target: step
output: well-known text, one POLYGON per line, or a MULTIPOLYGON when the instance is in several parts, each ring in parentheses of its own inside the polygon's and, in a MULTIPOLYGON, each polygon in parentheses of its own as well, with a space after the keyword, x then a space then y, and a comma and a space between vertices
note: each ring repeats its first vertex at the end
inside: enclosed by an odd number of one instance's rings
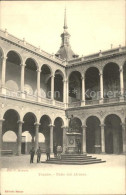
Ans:
POLYGON ((69 165, 85 165, 90 164, 103 163, 107 161, 96 161, 82 162, 75 162, 73 163, 69 162, 55 161, 51 162, 50 161, 46 162, 42 162, 42 163, 55 164, 62 164, 66 165, 64 164, 69 165))
POLYGON ((89 156, 86 156, 88 157, 60 157, 63 159, 79 159, 77 160, 82 159, 89 159, 93 157, 89 156))
POLYGON ((79 163, 83 162, 87 162, 96 161, 101 161, 101 159, 89 159, 91 160, 86 159, 88 160, 83 160, 79 161, 75 160, 47 160, 48 163, 48 161, 53 162, 58 162, 56 161, 61 162, 69 162, 74 163, 74 162, 78 163, 81 162, 79 163))

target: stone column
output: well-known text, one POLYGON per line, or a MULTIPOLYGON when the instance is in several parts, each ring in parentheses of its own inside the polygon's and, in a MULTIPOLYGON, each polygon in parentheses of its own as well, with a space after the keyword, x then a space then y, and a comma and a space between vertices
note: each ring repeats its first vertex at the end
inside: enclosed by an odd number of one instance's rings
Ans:
POLYGON ((101 70, 100 74, 99 72, 100 78, 100 103, 103 103, 103 97, 104 99, 103 93, 104 95, 103 82, 103 70, 101 70))
POLYGON ((51 98, 54 104, 54 75, 52 75, 51 78, 51 98))
POLYGON ((120 124, 122 125, 122 133, 123 147, 123 153, 126 154, 126 124, 124 123, 120 124))
POLYGON ((82 152, 83 154, 86 153, 86 127, 88 126, 84 125, 82 127, 82 152))
POLYGON ((38 68, 37 71, 37 98, 39 102, 40 100, 40 76, 41 72, 38 68))
POLYGON ((104 129, 105 125, 103 124, 100 125, 101 129, 101 152, 104 153, 105 153, 105 130, 104 129))
POLYGON ((22 121, 18 121, 19 127, 18 128, 17 141, 17 155, 20 156, 21 154, 21 150, 22 136, 22 126, 24 122, 22 121))
POLYGON ((124 86, 123 73, 123 66, 121 66, 120 69, 120 92, 121 98, 123 98, 124 92, 124 86))
POLYGON ((81 106, 84 106, 85 104, 85 76, 84 75, 81 77, 82 81, 82 97, 81 106))
POLYGON ((63 153, 65 153, 67 145, 66 140, 67 142, 66 138, 67 140, 66 135, 66 134, 68 127, 63 126, 62 129, 63 127, 63 153))
POLYGON ((3 88, 5 86, 5 82, 6 72, 6 63, 7 57, 2 57, 2 76, 1 74, 2 78, 1 81, 3 88))
POLYGON ((0 119, 0 157, 2 153, 1 150, 2 152, 2 129, 3 123, 5 119, 0 119))
POLYGON ((50 124, 49 127, 50 125, 50 152, 52 155, 53 151, 53 129, 54 125, 50 124))
POLYGON ((63 81, 63 103, 66 104, 66 99, 67 89, 66 82, 68 81, 64 80, 63 81))
POLYGON ((24 95, 24 83, 25 71, 25 67, 26 65, 25 64, 21 64, 21 86, 22 98, 26 97, 24 95))
POLYGON ((66 81, 66 107, 68 107, 69 101, 69 83, 67 79, 66 81))
POLYGON ((39 125, 41 124, 38 123, 33 124, 35 125, 35 150, 36 152, 38 148, 39 136, 39 125))

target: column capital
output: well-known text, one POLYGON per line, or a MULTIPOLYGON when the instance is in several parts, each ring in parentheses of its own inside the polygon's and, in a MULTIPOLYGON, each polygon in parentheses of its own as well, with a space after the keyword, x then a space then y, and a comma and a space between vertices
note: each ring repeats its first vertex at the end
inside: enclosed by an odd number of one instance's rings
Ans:
POLYGON ((2 61, 3 60, 7 60, 8 57, 1 56, 2 61))
POLYGON ((99 76, 103 76, 103 70, 102 68, 99 72, 99 76))
POLYGON ((105 127, 105 124, 101 124, 98 126, 102 127, 105 127))
POLYGON ((68 126, 61 126, 61 128, 66 129, 68 129, 68 126))
POLYGON ((87 126, 85 125, 80 126, 84 129, 86 129, 87 126))
POLYGON ((119 71, 122 72, 123 72, 123 65, 122 65, 119 67, 119 71))
POLYGON ((38 69, 35 71, 39 73, 40 72, 41 74, 41 70, 39 69, 38 69))
POLYGON ((37 122, 33 124, 36 126, 40 126, 42 124, 37 122))
POLYGON ((6 120, 4 118, 0 118, 0 122, 4 122, 6 120))
POLYGON ((23 124, 24 122, 25 121, 18 120, 17 123, 19 124, 23 124))
POLYGON ((55 76, 53 73, 49 76, 52 78, 56 77, 55 76))
POLYGON ((69 82, 68 81, 67 79, 63 79, 64 84, 65 82, 69 82))
POLYGON ((51 124, 47 125, 50 127, 55 127, 55 125, 51 124))
POLYGON ((85 75, 82 75, 81 78, 81 80, 85 80, 85 75))
POLYGON ((20 66, 25 68, 26 66, 26 64, 25 63, 21 63, 20 66))
POLYGON ((120 123, 121 126, 125 128, 126 127, 126 123, 120 123))

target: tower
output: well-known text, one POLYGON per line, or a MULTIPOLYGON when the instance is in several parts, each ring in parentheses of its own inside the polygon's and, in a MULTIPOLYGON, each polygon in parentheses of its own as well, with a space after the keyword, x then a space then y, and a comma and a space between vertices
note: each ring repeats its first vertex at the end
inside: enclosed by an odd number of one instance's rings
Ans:
POLYGON ((64 24, 63 28, 64 30, 62 34, 61 33, 61 38, 62 40, 60 48, 56 54, 55 55, 60 58, 68 61, 69 60, 73 59, 74 58, 78 57, 78 55, 74 55, 76 54, 72 51, 69 41, 70 35, 67 30, 68 29, 67 24, 66 10, 65 8, 64 19, 64 24))

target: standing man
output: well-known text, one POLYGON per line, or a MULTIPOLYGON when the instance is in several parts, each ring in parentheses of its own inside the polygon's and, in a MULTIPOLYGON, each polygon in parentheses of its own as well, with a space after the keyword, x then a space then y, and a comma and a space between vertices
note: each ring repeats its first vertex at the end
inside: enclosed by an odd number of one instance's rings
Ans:
POLYGON ((32 149, 30 151, 30 163, 33 163, 35 152, 35 150, 33 146, 32 149))
POLYGON ((37 163, 41 162, 40 161, 42 151, 41 150, 39 146, 39 150, 38 148, 36 153, 37 155, 37 163))
POLYGON ((54 157, 57 157, 57 144, 55 142, 54 147, 54 157))
POLYGON ((50 160, 50 148, 48 146, 46 150, 47 160, 50 160))

